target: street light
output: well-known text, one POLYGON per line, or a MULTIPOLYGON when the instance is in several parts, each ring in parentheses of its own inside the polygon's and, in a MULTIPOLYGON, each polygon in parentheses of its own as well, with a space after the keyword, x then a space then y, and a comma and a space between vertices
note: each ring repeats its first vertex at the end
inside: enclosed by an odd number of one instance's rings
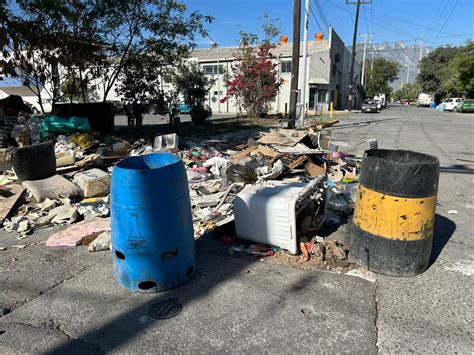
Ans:
POLYGON ((212 42, 211 48, 216 48, 217 66, 217 74, 218 78, 217 78, 218 98, 218 110, 219 114, 221 112, 220 105, 220 76, 219 57, 219 47, 217 42, 208 35, 207 36, 212 42))

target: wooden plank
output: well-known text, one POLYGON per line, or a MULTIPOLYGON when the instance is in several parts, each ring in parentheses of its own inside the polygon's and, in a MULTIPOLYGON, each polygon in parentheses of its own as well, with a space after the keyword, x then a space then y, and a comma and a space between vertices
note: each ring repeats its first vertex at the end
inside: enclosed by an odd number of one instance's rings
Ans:
POLYGON ((237 154, 232 156, 231 158, 235 161, 236 161, 242 158, 247 156, 256 149, 257 149, 257 146, 253 146, 249 147, 237 154))
POLYGON ((252 154, 259 153, 265 156, 272 157, 270 158, 275 158, 279 156, 280 154, 280 153, 268 147, 260 144, 256 150, 252 152, 252 154))
POLYGON ((3 224, 3 222, 9 215, 11 210, 19 198, 25 190, 25 189, 22 185, 13 184, 7 185, 2 187, 0 197, 0 223, 3 224))

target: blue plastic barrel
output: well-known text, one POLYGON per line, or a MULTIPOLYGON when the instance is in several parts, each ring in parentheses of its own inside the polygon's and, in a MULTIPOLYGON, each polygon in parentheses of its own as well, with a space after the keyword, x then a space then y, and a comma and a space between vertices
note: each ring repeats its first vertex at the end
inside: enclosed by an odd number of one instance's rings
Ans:
POLYGON ((195 247, 192 217, 187 178, 183 163, 179 158, 170 153, 156 153, 147 155, 130 157, 119 162, 113 169, 111 187, 111 214, 112 248, 115 279, 122 287, 139 292, 156 292, 176 287, 184 283, 192 276, 195 266, 195 247))

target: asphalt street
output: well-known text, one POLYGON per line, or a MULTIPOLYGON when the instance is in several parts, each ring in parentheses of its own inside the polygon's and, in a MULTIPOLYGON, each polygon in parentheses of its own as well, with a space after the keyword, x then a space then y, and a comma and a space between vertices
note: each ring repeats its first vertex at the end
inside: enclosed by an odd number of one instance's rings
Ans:
POLYGON ((301 269, 273 263, 266 259, 254 261, 229 256, 222 242, 209 238, 197 240, 197 267, 194 277, 182 287, 159 294, 131 294, 114 283, 110 252, 90 253, 83 247, 67 248, 47 248, 41 243, 53 232, 52 228, 38 231, 27 240, 28 247, 22 250, 11 249, 11 245, 17 244, 15 236, 0 231, 0 246, 10 247, 0 253, 0 304, 12 309, 12 313, 0 318, 0 353, 55 353, 214 353, 218 352, 273 353, 450 353, 471 354, 473 347, 473 319, 474 231, 474 115, 436 112, 421 108, 393 106, 377 114, 354 114, 340 119, 340 124, 332 129, 334 139, 347 143, 346 151, 361 154, 365 146, 363 141, 376 137, 380 148, 408 149, 438 156, 441 168, 433 251, 429 268, 417 277, 400 278, 371 274, 364 278, 335 273, 301 269), (184 306, 179 316, 166 320, 154 320, 148 314, 149 306, 157 300, 177 299, 184 306))

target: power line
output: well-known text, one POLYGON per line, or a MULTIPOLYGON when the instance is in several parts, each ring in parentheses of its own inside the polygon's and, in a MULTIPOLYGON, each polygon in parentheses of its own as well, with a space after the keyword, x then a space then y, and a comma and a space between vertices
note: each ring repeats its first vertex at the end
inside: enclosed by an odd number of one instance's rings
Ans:
MULTIPOLYGON (((347 10, 349 12, 353 25, 354 23, 354 19, 351 11, 350 10, 349 4, 346 2, 347 10)), ((341 8, 342 7, 336 6, 337 7, 341 8)), ((333 5, 335 5, 334 3, 333 5)))
MULTIPOLYGON (((412 38, 416 38, 416 36, 413 36, 402 32, 396 29, 387 27, 388 26, 379 23, 375 21, 371 21, 376 25, 379 26, 379 27, 387 29, 391 31, 396 32, 407 37, 412 38)), ((351 11, 350 10, 336 4, 334 2, 333 5, 347 12, 351 13, 351 11)), ((387 23, 390 25, 388 22, 387 22, 383 20, 382 21, 387 23)), ((361 17, 366 17, 364 16, 363 16, 361 17)), ((391 26, 396 27, 392 25, 391 26)))
POLYGON ((374 42, 375 40, 375 35, 373 19, 373 3, 371 3, 370 6, 371 23, 371 25, 373 38, 372 36, 373 40, 374 42))
POLYGON ((319 1, 317 0, 313 0, 319 13, 321 17, 322 21, 326 27, 327 28, 329 28, 330 25, 323 10, 319 1))
POLYGON ((333 9, 329 6, 327 7, 328 11, 328 12, 331 16, 333 20, 332 23, 336 25, 339 25, 338 17, 336 16, 332 10, 333 9))
POLYGON ((314 13, 312 8, 310 6, 310 12, 314 19, 317 25, 321 32, 323 32, 324 36, 328 37, 328 36, 325 32, 323 26, 321 26, 315 14, 314 13))
POLYGON ((363 9, 364 13, 364 16, 366 31, 364 32, 368 33, 370 32, 367 19, 367 15, 366 17, 367 13, 365 6, 363 9))
POLYGON ((445 12, 448 4, 449 4, 449 0, 446 0, 445 7, 444 5, 442 12, 441 10, 440 15, 434 26, 434 30, 431 32, 430 32, 429 36, 427 36, 426 42, 428 43, 429 41, 432 37, 436 30, 435 30, 437 27, 442 17, 442 16, 445 12))
MULTIPOLYGON (((404 23, 414 26, 432 31, 437 29, 432 28, 430 24, 430 26, 426 26, 415 23, 399 18, 392 15, 387 14, 375 11, 375 13, 379 14, 385 17, 391 18, 404 23)), ((450 34, 452 33, 442 31, 441 33, 446 34, 450 34)))
MULTIPOLYGON (((453 12, 456 7, 459 0, 456 0, 455 4, 452 6, 451 10, 446 18, 442 26, 441 27, 441 28, 445 28, 444 27, 448 21, 453 12)), ((440 35, 441 31, 438 31, 437 37, 436 37, 434 41, 436 41, 439 37, 439 33, 440 35)))

